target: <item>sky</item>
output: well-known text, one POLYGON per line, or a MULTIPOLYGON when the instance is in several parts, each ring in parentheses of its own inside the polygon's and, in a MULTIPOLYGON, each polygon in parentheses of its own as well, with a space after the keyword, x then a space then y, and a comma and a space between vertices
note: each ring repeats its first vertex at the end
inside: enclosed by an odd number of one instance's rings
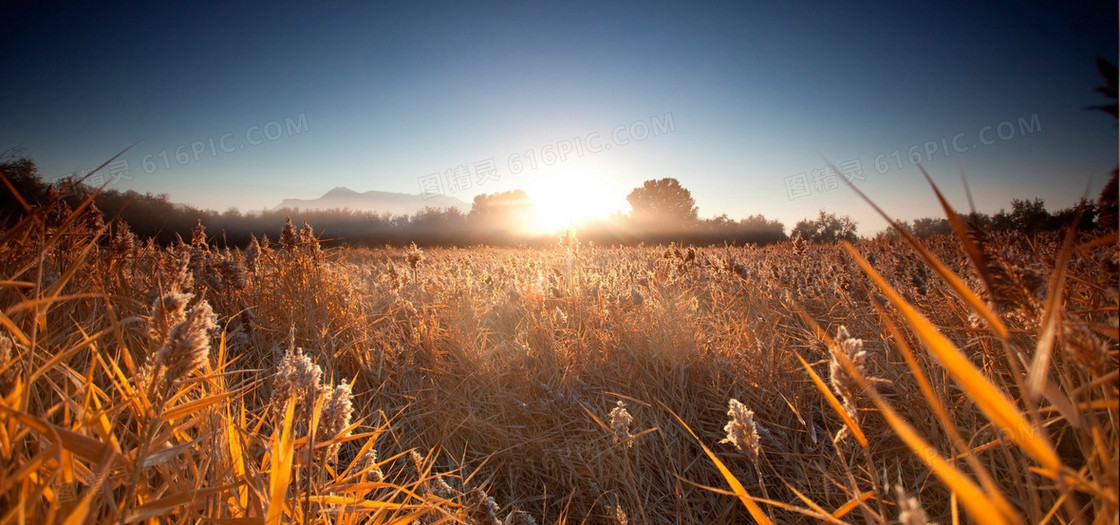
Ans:
POLYGON ((673 177, 692 192, 702 217, 763 215, 788 227, 822 209, 856 218, 864 235, 887 226, 839 180, 848 177, 897 219, 939 215, 937 204, 917 165, 922 164, 957 207, 968 209, 962 172, 978 210, 993 213, 1017 198, 1043 198, 1051 210, 1071 206, 1084 194, 1095 198, 1118 160, 1117 120, 1086 107, 1107 101, 1093 90, 1102 83, 1093 58, 1118 61, 1117 3, 1103 2, 930 3, 680 3, 568 2, 558 5, 403 2, 273 2, 263 6, 202 2, 69 5, 48 1, 10 5, 0 26, 0 58, 6 82, 0 97, 0 151, 13 150, 34 160, 46 179, 87 172, 124 150, 118 161, 99 174, 111 189, 168 194, 172 200, 210 209, 252 211, 274 206, 285 198, 315 198, 335 187, 457 197, 469 203, 476 194, 522 189, 553 205, 629 211, 624 196, 645 180, 673 177))

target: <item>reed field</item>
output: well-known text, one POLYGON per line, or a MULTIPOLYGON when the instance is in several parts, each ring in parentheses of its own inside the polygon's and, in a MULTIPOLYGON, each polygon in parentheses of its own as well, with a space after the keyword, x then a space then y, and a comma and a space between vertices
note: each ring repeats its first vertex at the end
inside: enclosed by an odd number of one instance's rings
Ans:
POLYGON ((813 244, 798 240, 765 246, 595 246, 569 236, 551 248, 324 248, 311 225, 290 224, 244 248, 223 248, 201 223, 192 237, 164 247, 136 236, 86 203, 72 209, 55 196, 0 234, 0 523, 638 523, 1118 523, 1118 252, 1116 231, 984 234, 948 214, 958 234, 918 240, 902 234, 849 243, 813 244))

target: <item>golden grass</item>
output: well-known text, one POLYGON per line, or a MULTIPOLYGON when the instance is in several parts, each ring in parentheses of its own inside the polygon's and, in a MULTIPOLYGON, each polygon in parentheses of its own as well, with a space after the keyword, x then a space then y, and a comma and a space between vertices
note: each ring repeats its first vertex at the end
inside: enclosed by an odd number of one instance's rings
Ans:
POLYGON ((1117 511, 1117 243, 1116 234, 984 237, 950 214, 957 236, 922 240, 904 236, 845 244, 691 249, 689 258, 662 247, 529 249, 321 249, 312 228, 285 227, 276 243, 258 242, 244 250, 219 250, 201 226, 190 241, 162 248, 135 238, 116 222, 105 225, 89 202, 71 211, 56 197, 0 234, 0 523, 135 523, 154 519, 170 523, 697 523, 768 522, 897 523, 923 514, 938 522, 1116 523, 1117 511), (751 414, 749 451, 723 440, 729 399, 751 414), (841 328, 854 356, 829 337, 841 328))

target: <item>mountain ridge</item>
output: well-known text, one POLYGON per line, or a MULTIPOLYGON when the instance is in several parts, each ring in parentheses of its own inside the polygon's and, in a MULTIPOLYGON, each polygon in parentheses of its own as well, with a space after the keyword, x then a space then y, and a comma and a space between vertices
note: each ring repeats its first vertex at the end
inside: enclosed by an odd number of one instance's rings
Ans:
POLYGON ((439 195, 425 199, 421 195, 374 190, 359 192, 344 186, 339 186, 331 189, 318 198, 312 199, 286 198, 271 210, 291 209, 312 210, 347 209, 357 211, 396 215, 412 215, 428 207, 437 208, 456 208, 465 213, 470 210, 471 204, 454 197, 439 195))

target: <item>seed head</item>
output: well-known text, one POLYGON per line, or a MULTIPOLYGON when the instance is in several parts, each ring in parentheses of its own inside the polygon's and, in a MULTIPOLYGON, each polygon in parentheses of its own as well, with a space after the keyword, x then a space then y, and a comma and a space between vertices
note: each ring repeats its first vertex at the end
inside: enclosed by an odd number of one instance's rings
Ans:
POLYGON ((419 264, 424 260, 424 252, 413 242, 410 246, 406 253, 407 261, 411 268, 415 270, 419 264))
POLYGON ((320 243, 318 239, 315 235, 312 226, 304 220, 303 226, 299 233, 299 244, 307 250, 311 255, 317 255, 321 253, 320 243))
POLYGON ((369 480, 376 482, 382 482, 385 478, 384 474, 378 465, 378 457, 376 448, 371 447, 368 451, 359 458, 355 466, 357 472, 364 473, 369 480))
POLYGON ((110 241, 110 252, 115 259, 120 259, 132 256, 137 240, 136 236, 131 231, 126 222, 119 221, 114 224, 114 229, 110 241))
POLYGON ((501 523, 498 519, 499 506, 493 498, 480 488, 474 487, 467 495, 468 500, 467 505, 467 513, 471 523, 494 525, 498 525, 501 523))
POLYGON ((227 255, 218 262, 218 273, 222 276, 222 281, 235 290, 244 290, 248 285, 247 277, 244 268, 235 260, 231 256, 227 255))
POLYGON ((895 487, 899 509, 899 523, 903 525, 927 525, 929 520, 916 497, 909 497, 901 486, 897 485, 895 487))
POLYGON ((298 244, 298 234, 289 216, 288 217, 280 235, 279 243, 282 249, 291 250, 295 248, 298 244))
POLYGON ((845 326, 841 326, 837 334, 835 347, 830 349, 830 383, 836 391, 843 398, 845 406, 854 415, 856 396, 860 389, 858 383, 847 372, 837 357, 837 353, 841 353, 850 360, 860 375, 864 375, 866 353, 863 349, 863 340, 851 336, 845 326))
POLYGON ((1083 324, 1063 324, 1063 340, 1066 353, 1081 367, 1096 377, 1103 376, 1115 367, 1109 355, 1108 349, 1090 329, 1083 324))
POLYGON ((629 428, 633 418, 626 408, 625 403, 620 399, 609 413, 609 424, 613 434, 614 438, 617 443, 625 443, 628 447, 632 447, 633 443, 633 436, 630 432, 629 428))
POLYGON ((616 504, 614 508, 615 520, 616 525, 628 525, 628 517, 627 515, 620 505, 616 504))
POLYGON ((719 443, 729 443, 733 445, 739 450, 749 455, 752 460, 757 462, 760 451, 760 445, 758 429, 754 417, 754 412, 736 399, 732 398, 729 402, 728 416, 729 420, 724 429, 728 436, 719 443))
POLYGON ((322 369, 300 350, 291 344, 280 361, 273 383, 273 396, 271 406, 275 416, 280 416, 288 399, 295 399, 294 420, 303 421, 308 419, 309 411, 314 405, 318 396, 324 392, 321 385, 322 369))
POLYGON ((104 217, 101 211, 97 208, 96 204, 91 204, 82 216, 82 224, 90 234, 100 232, 104 226, 104 217))
POLYGON ((199 247, 204 250, 208 249, 208 245, 206 239, 205 227, 202 222, 201 218, 199 218, 192 232, 192 237, 191 246, 199 247))
MULTIPOLYGON (((350 424, 353 408, 351 387, 344 381, 327 394, 326 402, 322 410, 318 431, 320 441, 346 437, 343 433, 350 424)), ((339 445, 335 443, 326 449, 326 459, 332 463, 337 459, 339 445)))
POLYGON ((250 243, 246 249, 244 260, 245 268, 249 273, 254 274, 256 273, 261 252, 261 245, 255 236, 251 235, 251 239, 250 243))
MULTIPOLYGON (((5 334, 0 334, 0 369, 4 370, 0 375, 0 382, 6 385, 12 385, 16 379, 18 362, 13 362, 13 348, 15 345, 11 337, 5 334)), ((4 393, 5 388, 0 388, 0 394, 4 393)))
POLYGON ((156 298, 151 307, 151 315, 149 319, 149 335, 156 341, 162 344, 166 343, 173 327, 186 319, 185 308, 194 294, 173 292, 164 294, 156 298))
POLYGON ((536 521, 530 514, 520 511, 515 510, 509 514, 503 522, 503 525, 537 525, 536 521))
POLYGON ((631 292, 630 297, 632 303, 637 306, 641 306, 645 301, 644 297, 641 293, 637 288, 632 288, 631 292))
POLYGON ((192 371, 203 366, 208 358, 211 346, 209 333, 217 328, 216 317, 209 304, 203 300, 190 309, 185 319, 172 328, 167 343, 157 352, 155 361, 156 366, 165 370, 164 382, 169 385, 180 380, 192 371))

